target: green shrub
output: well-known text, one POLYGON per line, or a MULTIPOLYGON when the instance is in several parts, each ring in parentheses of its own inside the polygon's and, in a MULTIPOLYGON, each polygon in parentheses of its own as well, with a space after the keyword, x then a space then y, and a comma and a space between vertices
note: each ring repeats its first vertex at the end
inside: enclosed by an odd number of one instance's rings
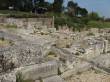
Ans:
POLYGON ((87 25, 87 27, 92 28, 90 27, 95 28, 110 28, 110 22, 106 22, 98 21, 89 21, 87 25))
POLYGON ((13 24, 13 25, 8 24, 4 27, 9 28, 17 28, 17 25, 13 24))
POLYGON ((66 26, 76 28, 76 30, 80 30, 84 28, 87 24, 89 20, 88 19, 87 17, 83 17, 79 18, 78 17, 74 17, 66 16, 66 15, 62 17, 55 17, 55 26, 58 30, 58 26, 63 26, 68 25, 66 26))
POLYGON ((16 76, 16 82, 23 82, 24 81, 23 78, 22 74, 20 73, 19 72, 16 76))
POLYGON ((77 75, 81 75, 81 71, 80 73, 78 70, 77 75))
POLYGON ((39 77, 39 81, 42 82, 43 82, 42 77, 39 77))
POLYGON ((58 75, 61 75, 62 74, 60 70, 60 68, 58 68, 58 75))
POLYGON ((81 54, 78 52, 76 52, 75 55, 79 56, 81 54))
POLYGON ((68 44, 67 43, 66 48, 70 48, 70 45, 68 44))
POLYGON ((95 70, 96 75, 97 74, 101 73, 101 71, 96 69, 95 70))
POLYGON ((55 53, 51 51, 48 53, 48 56, 52 56, 56 57, 57 56, 56 53, 55 53))
POLYGON ((36 82, 33 80, 31 80, 27 79, 29 80, 25 80, 22 82, 36 82))
POLYGON ((94 36, 94 33, 91 33, 91 32, 86 35, 88 36, 94 36))
POLYGON ((35 82, 35 81, 30 79, 24 80, 24 79, 21 73, 18 73, 16 76, 16 82, 35 82))

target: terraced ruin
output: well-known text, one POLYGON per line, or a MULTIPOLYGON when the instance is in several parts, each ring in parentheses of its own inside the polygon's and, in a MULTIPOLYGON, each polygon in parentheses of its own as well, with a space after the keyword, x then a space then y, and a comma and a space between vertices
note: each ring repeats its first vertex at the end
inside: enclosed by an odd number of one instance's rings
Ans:
MULTIPOLYGON (((12 27, 7 28, 7 26, 14 25, 15 25, 15 23, 13 23, 13 19, 12 19, 10 19, 12 23, 8 22, 1 22, 0 31, 0 82, 110 82, 110 33, 110 29, 109 28, 101 29, 92 28, 88 30, 84 30, 80 32, 76 31, 72 32, 70 31, 68 32, 57 30, 53 27, 48 29, 48 25, 44 23, 43 25, 41 21, 34 21, 32 22, 28 21, 21 24, 21 28, 20 26, 20 22, 18 25, 16 24, 16 28, 10 28, 12 27), (23 24, 28 24, 28 26, 26 25, 22 25, 23 24)), ((17 21, 19 19, 14 19, 15 20, 17 21)))

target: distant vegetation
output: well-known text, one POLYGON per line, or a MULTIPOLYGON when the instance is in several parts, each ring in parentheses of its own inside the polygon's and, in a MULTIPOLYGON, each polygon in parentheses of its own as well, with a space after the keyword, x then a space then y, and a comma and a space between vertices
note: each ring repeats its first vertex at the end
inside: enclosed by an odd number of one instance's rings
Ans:
POLYGON ((86 27, 103 28, 108 27, 106 28, 110 27, 110 22, 109 24, 110 19, 109 18, 105 20, 104 17, 101 17, 97 14, 99 13, 94 12, 88 13, 87 9, 86 8, 82 8, 76 3, 72 0, 68 1, 66 8, 63 4, 64 2, 64 0, 54 0, 54 2, 52 3, 50 3, 45 0, 0 0, 0 13, 10 17, 53 17, 54 15, 55 19, 55 27, 57 28, 59 25, 62 26, 66 25, 71 28, 73 27, 79 29, 85 28, 86 27))
POLYGON ((110 22, 100 21, 89 21, 87 25, 87 27, 98 28, 110 28, 110 22))

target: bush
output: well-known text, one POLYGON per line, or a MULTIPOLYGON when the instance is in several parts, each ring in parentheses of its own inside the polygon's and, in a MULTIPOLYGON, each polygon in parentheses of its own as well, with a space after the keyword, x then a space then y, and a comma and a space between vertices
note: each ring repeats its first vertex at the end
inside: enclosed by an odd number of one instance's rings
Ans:
POLYGON ((55 53, 51 51, 48 53, 48 56, 57 57, 56 53, 55 53))
POLYGON ((13 24, 13 25, 8 24, 4 27, 9 28, 17 28, 17 25, 13 24))
POLYGON ((55 26, 58 30, 58 26, 63 26, 68 25, 66 26, 76 28, 76 30, 80 30, 84 28, 87 24, 89 20, 88 17, 78 17, 80 18, 76 17, 72 17, 65 15, 66 16, 59 17, 55 17, 55 26))
POLYGON ((88 22, 87 27, 89 27, 92 28, 90 27, 95 28, 110 28, 110 22, 106 22, 98 21, 89 21, 89 24, 88 22))
POLYGON ((16 76, 16 82, 23 82, 23 77, 21 73, 18 73, 16 76))
POLYGON ((49 17, 53 17, 46 14, 37 14, 29 12, 15 11, 14 9, 13 11, 7 10, 0 10, 0 14, 3 16, 8 17, 21 18, 33 18, 37 17, 37 18, 41 17, 44 18, 49 17))
POLYGON ((94 36, 95 34, 90 32, 90 33, 87 34, 87 36, 94 36))
POLYGON ((29 80, 31 79, 24 80, 24 79, 21 73, 18 73, 16 76, 16 82, 36 82, 33 80, 29 80))
POLYGON ((37 15, 30 13, 16 13, 18 14, 13 13, 12 15, 11 13, 8 17, 21 18, 30 18, 37 17, 37 15))
POLYGON ((58 26, 62 26, 66 24, 65 21, 65 20, 66 19, 62 18, 57 17, 56 19, 55 17, 55 26, 57 30, 58 28, 58 26))

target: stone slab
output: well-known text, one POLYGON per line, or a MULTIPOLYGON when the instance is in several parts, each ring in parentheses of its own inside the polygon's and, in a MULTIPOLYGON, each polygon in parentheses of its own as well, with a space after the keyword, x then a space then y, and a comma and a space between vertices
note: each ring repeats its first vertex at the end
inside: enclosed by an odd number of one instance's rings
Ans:
POLYGON ((36 80, 35 82, 40 82, 40 80, 36 80))
POLYGON ((43 79, 43 82, 66 82, 59 76, 51 76, 53 77, 49 77, 45 79, 43 79))
POLYGON ((27 66, 21 69, 19 72, 23 74, 22 75, 24 78, 24 80, 28 79, 37 80, 40 78, 45 78, 51 76, 59 74, 58 73, 58 66, 56 61, 50 61, 45 63, 33 65, 29 66, 27 66))

